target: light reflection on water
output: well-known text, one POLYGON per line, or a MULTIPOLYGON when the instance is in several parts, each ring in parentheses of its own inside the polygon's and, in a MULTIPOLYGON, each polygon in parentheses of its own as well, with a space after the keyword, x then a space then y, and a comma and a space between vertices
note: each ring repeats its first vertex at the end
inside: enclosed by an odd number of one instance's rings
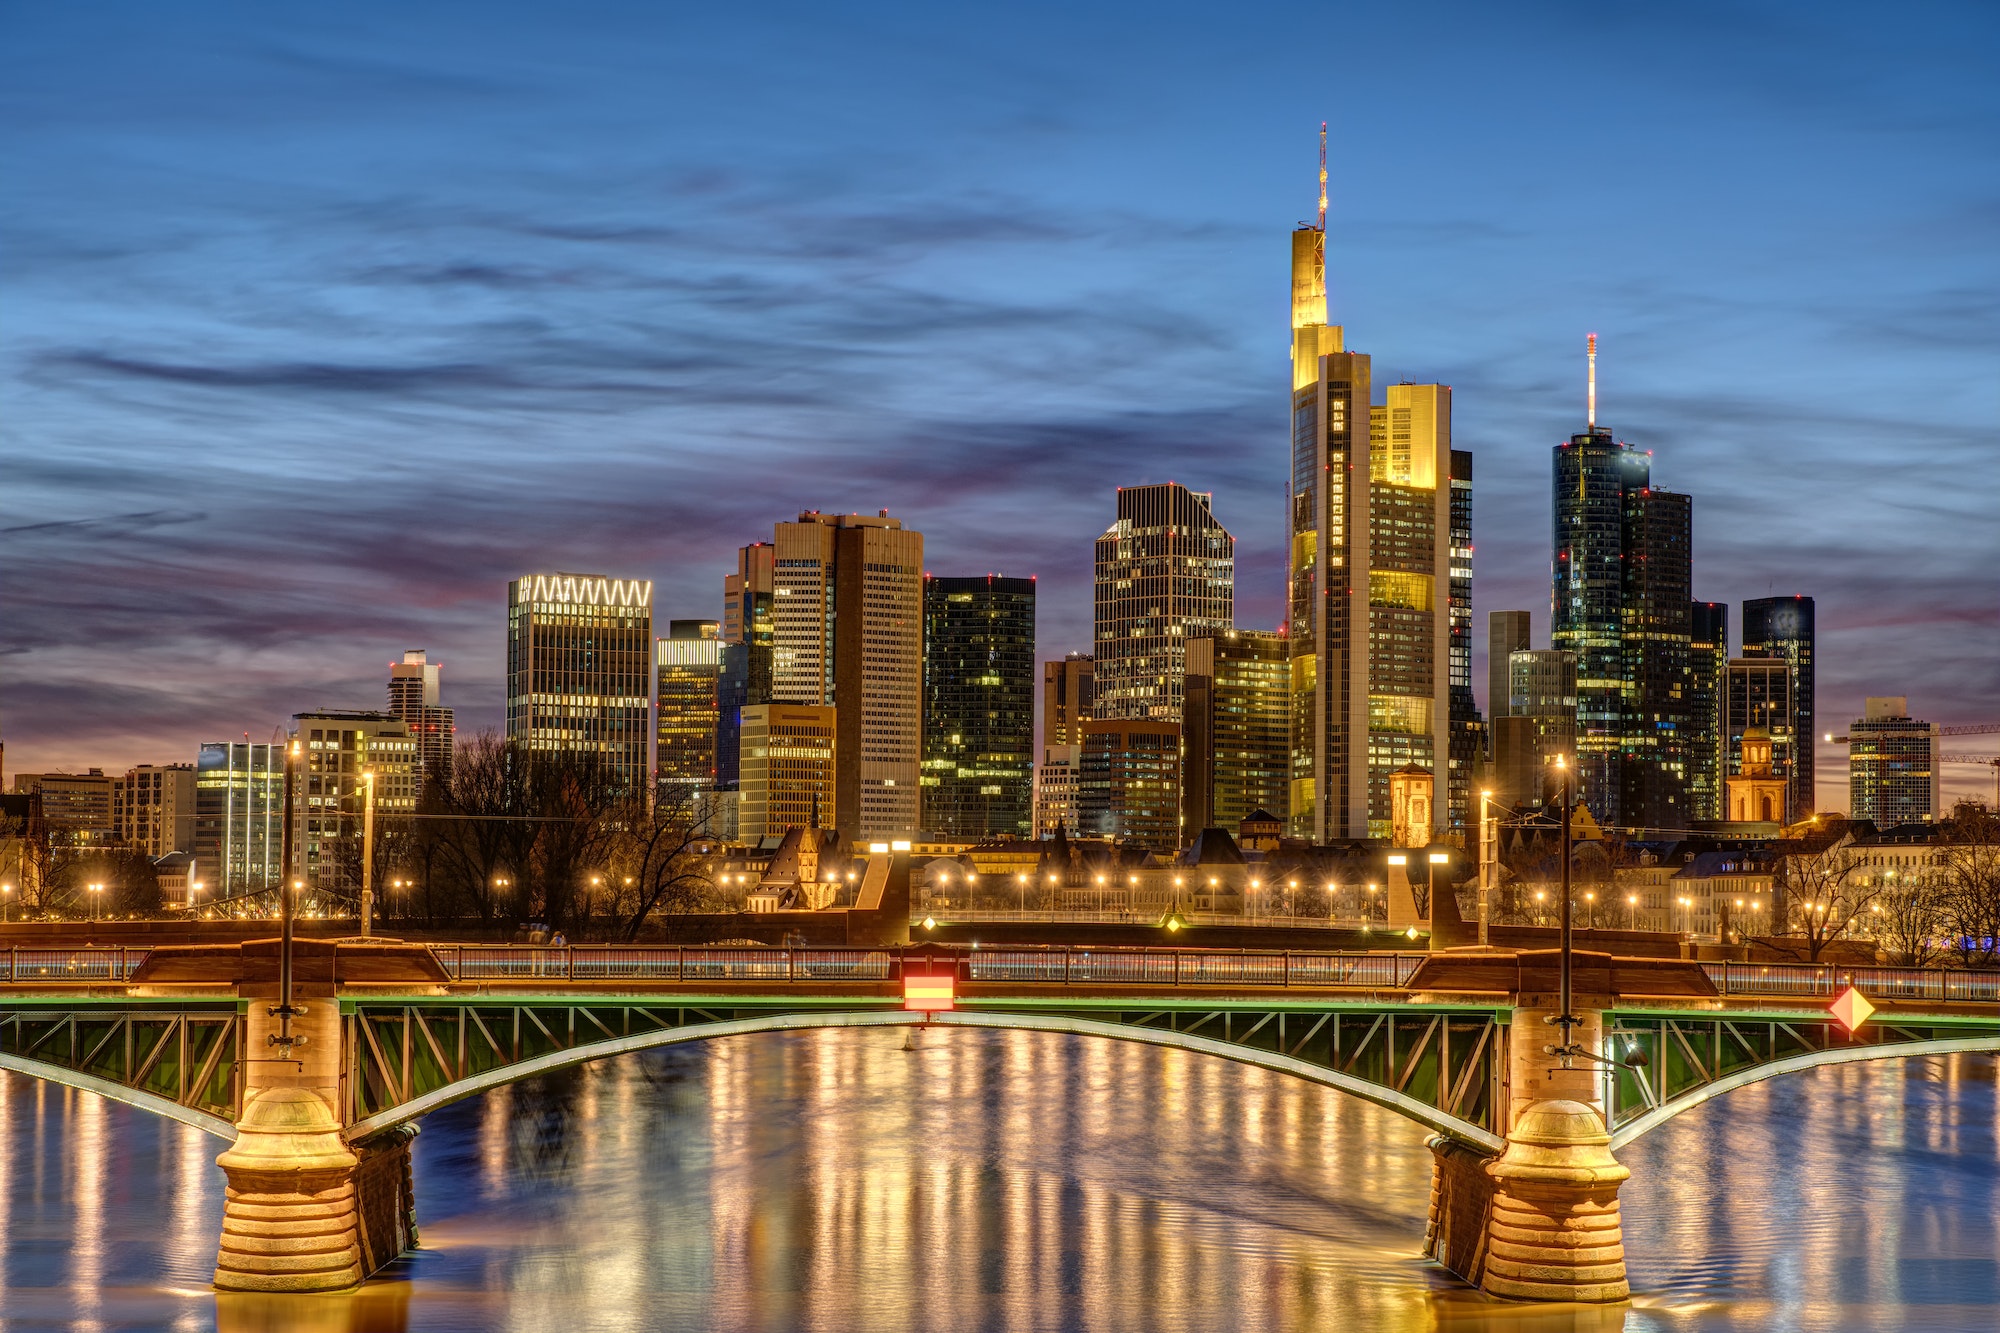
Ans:
POLYGON ((1523 1309, 1489 1301, 1419 1260, 1430 1163, 1422 1129, 1360 1101, 1274 1074, 1188 1053, 1056 1034, 959 1029, 924 1032, 911 1052, 895 1030, 834 1030, 743 1037, 627 1057, 514 1086, 431 1115, 416 1143, 422 1250, 353 1298, 218 1298, 207 1289, 221 1217, 220 1142, 184 1126, 19 1076, 0 1074, 0 1330, 306 1330, 834 1330, 1485 1330, 1992 1329, 2000 1320, 1995 1061, 1963 1057, 1842 1066, 1744 1089, 1674 1121, 1621 1154, 1635 1175, 1623 1194, 1635 1300, 1630 1310, 1523 1309))

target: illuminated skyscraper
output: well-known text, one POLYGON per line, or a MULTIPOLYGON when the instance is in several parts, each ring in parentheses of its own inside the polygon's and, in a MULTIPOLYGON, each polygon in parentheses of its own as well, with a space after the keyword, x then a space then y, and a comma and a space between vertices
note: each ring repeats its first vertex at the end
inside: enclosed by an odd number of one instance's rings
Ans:
POLYGON ((1213 516, 1210 495, 1171 482, 1118 489, 1116 521, 1095 542, 1093 714, 1098 719, 1150 718, 1179 721, 1182 705, 1185 641, 1195 635, 1233 627, 1233 538, 1213 516))
POLYGON ((833 823, 843 841, 910 838, 919 828, 923 649, 923 537, 884 511, 877 515, 801 513, 797 521, 777 524, 774 531, 773 702, 832 706, 838 713, 833 823))
POLYGON ((1815 604, 1811 597, 1791 596, 1746 600, 1742 605, 1742 658, 1781 658, 1787 663, 1791 713, 1787 726, 1798 739, 1788 774, 1790 819, 1801 819, 1816 811, 1814 666, 1815 604))
POLYGON ((406 650, 400 663, 391 663, 388 693, 390 714, 403 720, 416 740, 421 762, 421 779, 449 783, 455 746, 454 710, 440 706, 442 663, 429 663, 425 649, 406 650))
MULTIPOLYGON (((1758 749, 1769 762, 1768 770, 1753 775, 1782 781, 1788 799, 1770 816, 1759 814, 1749 818, 1789 823, 1808 813, 1789 806, 1792 777, 1802 738, 1794 731, 1790 666, 1783 658, 1739 657, 1727 662, 1723 700, 1725 798, 1729 779, 1751 776, 1745 769, 1744 738, 1754 732, 1758 749)), ((1730 813, 1729 819, 1741 819, 1740 813, 1730 813)))
POLYGON ((1849 738, 1850 813, 1853 818, 1872 820, 1881 828, 1936 818, 1941 809, 1941 770, 1935 750, 1938 732, 1931 724, 1909 717, 1907 697, 1867 698, 1864 716, 1853 723, 1849 738))
POLYGON ((1448 828, 1462 833, 1471 815, 1473 773, 1485 749, 1485 728, 1478 711, 1472 684, 1472 455, 1468 450, 1450 450, 1449 617, 1449 680, 1450 750, 1444 812, 1448 828))
POLYGON ((672 789, 679 794, 713 789, 716 781, 719 683, 723 650, 717 621, 683 619, 670 621, 670 635, 656 640, 655 779, 664 800, 672 789))
POLYGON ((1289 647, 1283 635, 1267 632, 1232 630, 1187 641, 1183 801, 1185 837, 1190 840, 1210 826, 1236 831, 1242 822, 1260 810, 1284 819, 1289 797, 1289 647))
POLYGON ((779 704, 746 706, 742 718, 741 788, 738 809, 740 840, 753 845, 761 839, 782 834, 787 828, 825 827, 827 811, 833 799, 837 750, 835 709, 826 706, 779 704))
POLYGON ((281 882, 284 743, 256 744, 245 742, 202 743, 196 765, 194 877, 202 882, 206 899, 261 890, 281 882))
POLYGON ((771 701, 775 633, 773 615, 775 565, 773 544, 761 541, 739 549, 737 571, 725 577, 721 660, 719 669, 716 750, 717 790, 736 790, 739 779, 741 709, 771 701))
POLYGON ((1063 659, 1043 662, 1042 746, 1046 749, 1079 744, 1081 734, 1077 724, 1092 717, 1094 705, 1094 659, 1088 654, 1070 653, 1063 659))
POLYGON ((1033 834, 1034 741, 1035 579, 991 576, 924 578, 924 632, 922 826, 926 832, 962 838, 1025 838, 1033 834))
POLYGON ((1577 654, 1579 796, 1601 824, 1674 830, 1688 826, 1687 759, 1692 500, 1651 486, 1651 455, 1617 440, 1595 421, 1595 339, 1590 340, 1591 375, 1587 429, 1554 448, 1552 644, 1577 654))
POLYGON ((1688 705, 1689 711, 1687 762, 1690 815, 1697 821, 1716 821, 1724 818, 1722 702, 1729 656, 1728 604, 1696 602, 1691 607, 1688 705))
POLYGON ((628 794, 645 793, 650 774, 652 645, 651 581, 611 579, 603 576, 558 573, 523 576, 509 584, 508 693, 508 738, 527 749, 597 756, 611 785, 628 794))
POLYGON ((1132 842, 1156 853, 1172 853, 1181 846, 1179 775, 1180 723, 1161 720, 1093 720, 1082 724, 1082 740, 1076 799, 1079 824, 1084 835, 1132 842))

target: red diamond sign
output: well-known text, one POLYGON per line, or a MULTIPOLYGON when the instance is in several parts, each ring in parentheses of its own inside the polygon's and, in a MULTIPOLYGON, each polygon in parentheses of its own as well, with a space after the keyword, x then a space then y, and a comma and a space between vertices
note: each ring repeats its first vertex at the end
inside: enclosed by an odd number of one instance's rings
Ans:
POLYGON ((1829 1007, 1832 1014, 1851 1034, 1875 1012, 1876 1007, 1861 994, 1854 986, 1850 985, 1829 1007))

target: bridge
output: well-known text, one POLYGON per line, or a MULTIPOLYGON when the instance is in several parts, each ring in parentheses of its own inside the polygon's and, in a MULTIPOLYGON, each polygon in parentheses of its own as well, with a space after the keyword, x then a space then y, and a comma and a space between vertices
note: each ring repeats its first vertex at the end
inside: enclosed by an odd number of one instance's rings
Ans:
POLYGON ((1436 1167, 1426 1253, 1491 1292, 1530 1299, 1621 1299, 1625 1293, 1615 1151, 1685 1110, 1741 1085, 1833 1062, 2000 1048, 2000 973, 1738 964, 1576 953, 1573 977, 1585 1048, 1598 1056, 1570 1069, 1549 1052, 1559 983, 1557 951, 1456 950, 1440 953, 1046 947, 785 948, 425 945, 361 939, 293 941, 291 1018, 280 1014, 281 942, 121 948, 19 948, 0 953, 0 1067, 96 1092, 198 1126, 230 1144, 218 1160, 230 1181, 215 1282, 228 1290, 332 1290, 355 1284, 417 1241, 409 1142, 427 1111, 522 1078, 613 1055, 720 1036, 825 1027, 953 1026, 1051 1031, 1168 1046, 1271 1069, 1360 1096, 1430 1128, 1436 1167), (1851 985, 1878 1007, 1851 1031, 1828 1012, 1828 1001, 1851 985), (907 1008, 918 986, 950 995, 942 1011, 907 1008))

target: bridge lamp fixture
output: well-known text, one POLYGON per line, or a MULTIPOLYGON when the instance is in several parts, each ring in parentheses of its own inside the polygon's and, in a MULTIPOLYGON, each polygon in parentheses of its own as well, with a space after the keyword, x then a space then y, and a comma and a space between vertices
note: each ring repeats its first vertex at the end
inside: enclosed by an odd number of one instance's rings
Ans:
POLYGON ((1407 865, 1408 858, 1406 854, 1394 853, 1387 856, 1387 864, 1394 866, 1402 866, 1407 865))
POLYGON ((1186 927, 1187 923, 1184 917, 1180 913, 1177 907, 1172 907, 1162 919, 1160 924, 1162 929, 1166 930, 1169 934, 1173 934, 1186 927))
POLYGON ((1446 852, 1430 852, 1428 858, 1430 863, 1435 864, 1444 864, 1449 862, 1450 858, 1450 854, 1446 852))
POLYGON ((934 931, 938 923, 933 916, 927 914, 920 924, 925 931, 934 931))
POLYGON ((1100 887, 1104 885, 1106 881, 1106 876, 1100 873, 1095 879, 1100 887))

